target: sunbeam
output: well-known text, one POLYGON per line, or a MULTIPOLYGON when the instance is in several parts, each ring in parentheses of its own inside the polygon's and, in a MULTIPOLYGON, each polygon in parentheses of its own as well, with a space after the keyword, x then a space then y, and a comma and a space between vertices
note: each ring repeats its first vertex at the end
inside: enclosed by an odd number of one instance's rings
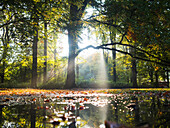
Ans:
POLYGON ((107 88, 108 87, 107 80, 108 82, 108 78, 107 74, 105 61, 102 49, 100 52, 100 59, 99 57, 100 60, 98 62, 98 70, 97 79, 97 83, 99 88, 107 88))

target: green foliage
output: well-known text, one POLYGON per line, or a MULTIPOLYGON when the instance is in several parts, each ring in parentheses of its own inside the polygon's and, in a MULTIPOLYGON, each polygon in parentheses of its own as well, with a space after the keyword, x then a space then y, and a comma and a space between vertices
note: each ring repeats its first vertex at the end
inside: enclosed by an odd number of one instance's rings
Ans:
MULTIPOLYGON (((167 71, 169 71, 170 52, 169 51, 169 5, 167 0, 160 0, 156 1, 146 0, 147 1, 140 0, 136 1, 132 0, 105 0, 104 2, 96 0, 92 1, 88 1, 88 8, 94 7, 93 12, 90 18, 84 21, 84 16, 87 11, 82 10, 87 1, 81 1, 75 0, 71 1, 39 0, 25 1, 9 0, 10 1, 2 0, 0 28, 1 35, 0 40, 0 78, 1 82, 4 82, 3 87, 20 87, 19 82, 30 82, 32 74, 32 52, 33 38, 35 35, 34 28, 37 28, 39 32, 38 55, 37 71, 39 79, 38 85, 42 85, 42 76, 45 59, 47 59, 48 80, 45 87, 49 86, 49 88, 58 87, 57 83, 61 83, 62 87, 63 87, 66 77, 66 73, 67 59, 63 59, 59 54, 62 50, 58 37, 64 33, 68 34, 66 30, 75 30, 76 40, 75 52, 78 48, 78 43, 81 39, 80 34, 83 27, 88 29, 89 33, 88 37, 95 35, 101 44, 106 44, 114 41, 133 46, 132 48, 136 50, 135 57, 139 57, 142 59, 146 59, 152 62, 148 62, 137 60, 136 64, 137 70, 137 78, 139 86, 147 85, 148 81, 151 87, 156 80, 155 74, 157 71, 159 81, 165 81, 168 77, 167 71), (44 56, 44 41, 47 37, 48 49, 47 56, 44 56), (35 16, 38 16, 38 26, 35 22, 35 16), (48 25, 47 30, 44 29, 44 25, 45 21, 48 25), (70 12, 71 9, 72 9, 78 13, 70 12), (143 49, 142 53, 139 49, 143 49), (51 81, 55 82, 53 85, 51 81), (17 84, 11 84, 9 83, 15 83, 17 84)), ((113 63, 116 62, 116 70, 118 83, 125 82, 130 83, 131 71, 132 64, 131 63, 131 57, 117 53, 116 54, 116 60, 112 60, 111 52, 105 51, 105 56, 108 75, 110 82, 113 76, 113 63)), ((88 58, 87 59, 86 63, 79 64, 80 68, 79 80, 77 80, 78 86, 91 86, 92 83, 95 87, 96 78, 98 70, 96 61, 98 60, 99 55, 95 55, 88 58)), ((114 48, 127 52, 129 52, 130 46, 124 46, 117 44, 114 48)), ((113 86, 117 87, 119 85, 114 83, 113 86)), ((27 84, 22 86, 27 88, 27 84)))
POLYGON ((19 83, 16 81, 9 81, 11 82, 1 83, 0 84, 0 88, 29 88, 30 87, 30 83, 22 82, 24 83, 19 82, 19 83))
MULTIPOLYGON (((159 59, 160 60, 164 60, 160 62, 164 63, 165 59, 168 62, 170 59, 167 55, 169 51, 166 47, 169 47, 168 29, 167 25, 168 27, 167 21, 169 21, 169 17, 168 16, 169 12, 168 7, 168 2, 167 0, 149 1, 144 1, 140 0, 136 1, 130 0, 125 1, 117 0, 106 0, 105 3, 105 8, 106 18, 109 23, 110 24, 114 24, 110 22, 116 18, 116 22, 120 23, 120 29, 119 27, 115 28, 122 32, 122 33, 127 32, 126 38, 130 41, 130 43, 136 42, 136 45, 145 50, 151 54, 156 55, 159 59)), ((149 56, 150 61, 151 60, 158 61, 158 60, 149 56)), ((145 57, 147 56, 142 56, 145 57)))
POLYGON ((64 83, 65 85, 64 81, 62 84, 60 80, 60 84, 59 82, 55 80, 52 80, 46 83, 44 83, 38 86, 40 87, 37 88, 46 89, 63 89, 64 87, 64 83))

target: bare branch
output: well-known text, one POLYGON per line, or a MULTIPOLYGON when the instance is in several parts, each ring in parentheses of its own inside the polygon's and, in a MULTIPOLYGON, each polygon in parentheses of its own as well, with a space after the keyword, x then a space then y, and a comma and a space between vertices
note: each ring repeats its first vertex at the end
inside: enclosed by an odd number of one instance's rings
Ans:
POLYGON ((160 59, 162 58, 157 57, 154 55, 153 55, 146 51, 142 49, 141 49, 129 44, 123 44, 119 42, 115 43, 117 42, 113 43, 100 45, 103 46, 116 45, 121 45, 131 47, 144 53, 152 57, 162 61, 163 62, 167 63, 170 63, 170 62, 169 62, 166 60, 167 61, 160 59))
MULTIPOLYGON (((134 46, 127 44, 113 43, 111 44, 105 44, 98 46, 94 47, 96 46, 91 45, 87 46, 88 47, 83 48, 78 51, 77 52, 75 55, 76 56, 78 56, 79 53, 85 50, 90 48, 97 49, 101 49, 114 50, 118 52, 123 53, 123 54, 131 56, 133 58, 139 59, 145 61, 152 62, 162 65, 170 66, 170 63, 167 61, 159 59, 161 58, 156 58, 162 61, 163 62, 165 63, 163 63, 159 62, 148 59, 143 58, 141 57, 135 56, 132 54, 131 53, 120 50, 113 48, 109 48, 104 46, 112 45, 116 45, 117 44, 127 46, 134 48, 135 48, 134 46)), ((137 48, 135 49, 137 49, 141 51, 145 51, 144 50, 137 48)), ((155 57, 152 55, 151 55, 151 56, 155 57)))
POLYGON ((122 39, 121 37, 120 43, 122 43, 123 40, 127 33, 127 31, 122 35, 122 39))

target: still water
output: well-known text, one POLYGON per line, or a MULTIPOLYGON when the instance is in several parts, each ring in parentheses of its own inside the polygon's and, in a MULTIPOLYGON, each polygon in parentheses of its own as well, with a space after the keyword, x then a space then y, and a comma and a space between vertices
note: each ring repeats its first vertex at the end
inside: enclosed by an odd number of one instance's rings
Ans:
POLYGON ((114 128, 122 127, 153 128, 166 128, 170 127, 170 102, 169 104, 170 97, 169 92, 149 91, 132 91, 130 92, 125 92, 116 94, 112 93, 111 94, 103 93, 77 93, 73 92, 61 93, 56 93, 36 95, 24 95, 20 96, 16 95, 8 96, 0 96, 0 126, 3 128, 103 128, 112 126, 114 128))

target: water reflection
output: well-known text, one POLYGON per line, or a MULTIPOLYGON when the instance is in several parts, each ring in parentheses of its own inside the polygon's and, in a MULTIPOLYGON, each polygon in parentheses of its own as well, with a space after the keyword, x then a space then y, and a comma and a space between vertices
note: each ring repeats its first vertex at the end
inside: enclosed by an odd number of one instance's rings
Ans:
POLYGON ((3 128, 9 127, 13 128, 17 127, 30 128, 87 128, 96 128, 103 127, 104 123, 108 126, 111 125, 117 127, 121 126, 132 127, 166 127, 170 124, 169 119, 170 115, 169 100, 169 95, 163 95, 156 92, 140 92, 142 91, 134 93, 111 94, 87 95, 82 95, 74 94, 76 95, 58 96, 54 95, 35 97, 1 97, 0 106, 0 126, 3 128))

